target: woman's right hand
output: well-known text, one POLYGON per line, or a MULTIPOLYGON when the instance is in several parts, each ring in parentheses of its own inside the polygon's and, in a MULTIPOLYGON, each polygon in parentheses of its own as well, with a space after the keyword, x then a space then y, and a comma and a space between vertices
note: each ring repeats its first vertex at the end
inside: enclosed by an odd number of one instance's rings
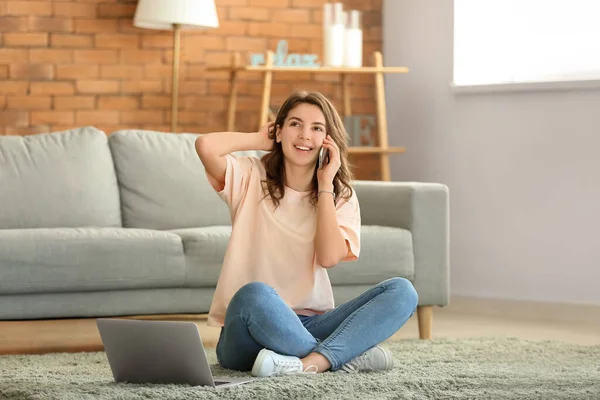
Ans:
POLYGON ((259 146, 259 150, 269 151, 273 150, 274 138, 275 138, 274 127, 274 122, 268 122, 260 128, 257 133, 260 142, 258 146, 259 146))

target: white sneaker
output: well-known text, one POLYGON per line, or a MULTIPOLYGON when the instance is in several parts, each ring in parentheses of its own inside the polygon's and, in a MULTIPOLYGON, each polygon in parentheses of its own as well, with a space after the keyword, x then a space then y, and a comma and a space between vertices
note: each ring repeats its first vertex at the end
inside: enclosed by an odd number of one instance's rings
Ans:
POLYGON ((375 346, 356 357, 345 364, 339 369, 340 372, 355 373, 362 371, 387 371, 393 369, 393 359, 391 351, 389 349, 379 346, 375 346))
POLYGON ((302 362, 298 357, 281 355, 265 348, 259 352, 252 369, 252 375, 258 377, 279 376, 284 375, 302 373, 318 373, 318 367, 314 366, 310 366, 304 370, 302 362))

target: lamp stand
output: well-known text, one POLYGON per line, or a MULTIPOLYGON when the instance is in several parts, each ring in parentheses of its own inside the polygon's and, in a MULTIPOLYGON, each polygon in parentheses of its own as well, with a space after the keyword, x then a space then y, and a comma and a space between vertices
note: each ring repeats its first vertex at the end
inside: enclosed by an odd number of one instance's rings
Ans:
POLYGON ((178 103, 179 81, 179 69, 180 47, 180 38, 181 24, 173 24, 174 29, 173 46, 173 50, 172 89, 172 101, 171 124, 171 131, 175 133, 177 132, 177 125, 178 103))

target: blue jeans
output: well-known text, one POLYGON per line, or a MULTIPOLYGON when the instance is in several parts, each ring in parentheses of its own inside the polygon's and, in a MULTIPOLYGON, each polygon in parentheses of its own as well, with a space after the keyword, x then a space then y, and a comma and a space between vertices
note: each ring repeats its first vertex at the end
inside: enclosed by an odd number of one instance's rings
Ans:
POLYGON ((261 282, 253 282, 245 285, 234 295, 228 307, 216 350, 219 363, 224 368, 242 371, 249 371, 261 349, 267 348, 283 355, 290 355, 302 358, 313 352, 321 353, 330 363, 332 372, 337 370, 347 362, 390 337, 403 326, 415 311, 418 301, 418 296, 412 284, 404 278, 393 278, 379 283, 356 298, 323 314, 308 316, 297 315, 279 296, 273 288, 261 282))

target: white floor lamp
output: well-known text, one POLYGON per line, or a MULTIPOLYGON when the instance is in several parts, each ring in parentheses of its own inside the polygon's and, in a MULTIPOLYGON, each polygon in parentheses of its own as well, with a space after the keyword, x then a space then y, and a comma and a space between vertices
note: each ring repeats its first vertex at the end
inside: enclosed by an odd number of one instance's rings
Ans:
POLYGON ((219 23, 214 0, 139 0, 137 6, 133 22, 134 26, 142 28, 161 30, 174 30, 173 44, 172 97, 171 131, 177 132, 177 123, 179 80, 180 30, 185 30, 209 28, 217 28, 219 23))

